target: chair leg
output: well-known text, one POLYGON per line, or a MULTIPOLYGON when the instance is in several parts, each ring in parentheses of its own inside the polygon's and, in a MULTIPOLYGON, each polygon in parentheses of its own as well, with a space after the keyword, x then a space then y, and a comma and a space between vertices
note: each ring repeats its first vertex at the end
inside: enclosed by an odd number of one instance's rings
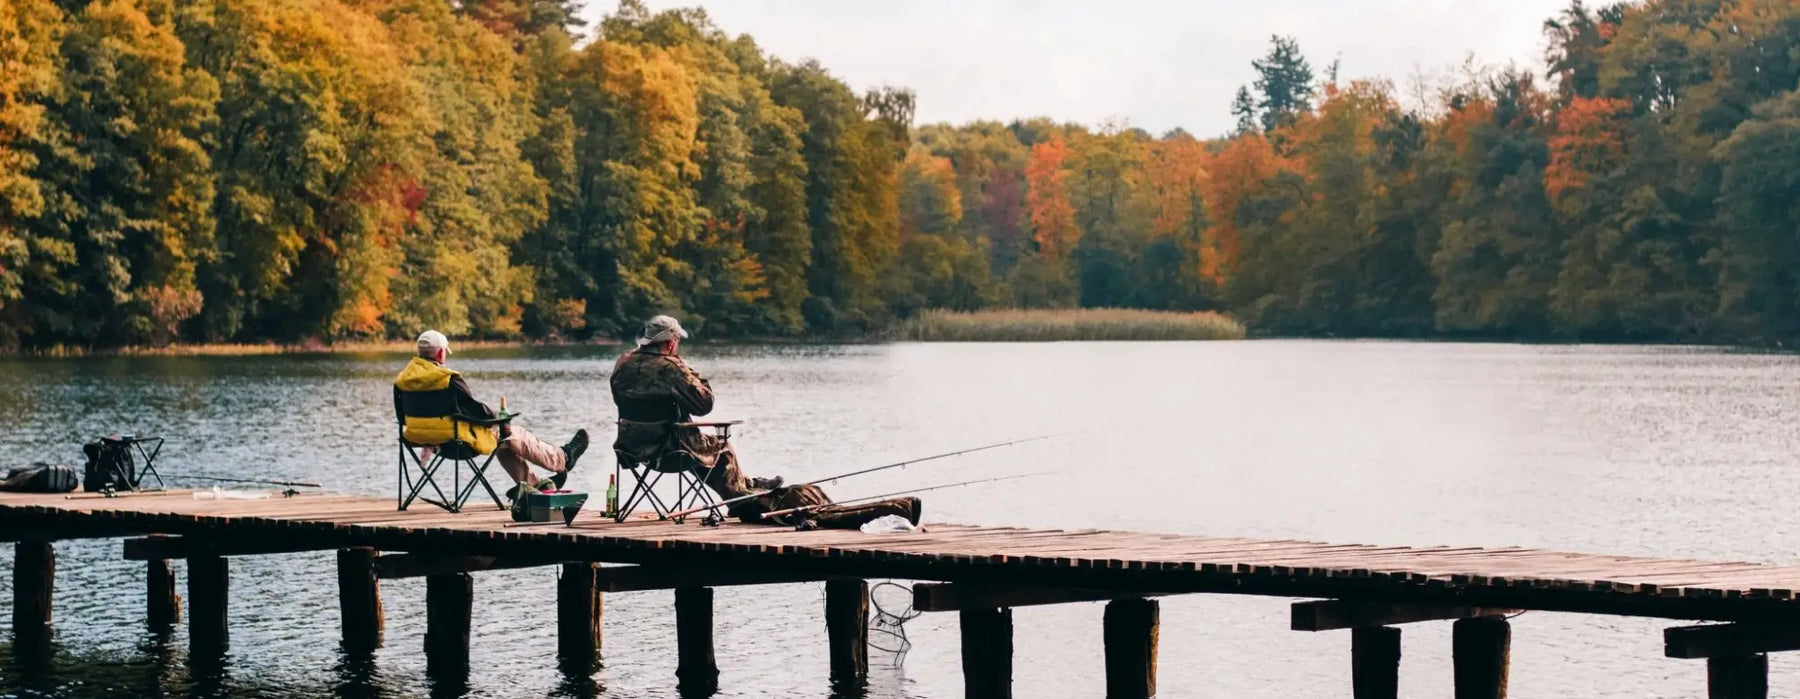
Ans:
POLYGON ((502 500, 485 477, 485 472, 495 459, 495 455, 489 454, 486 459, 477 464, 474 460, 459 462, 458 466, 467 465, 472 473, 470 482, 457 493, 456 507, 459 511, 465 506, 476 490, 477 486, 484 488, 498 507, 505 510, 508 506, 502 500))
POLYGON ((435 481, 435 476, 447 459, 440 453, 433 456, 429 464, 424 467, 420 479, 414 485, 411 493, 404 502, 401 509, 406 509, 414 499, 422 499, 450 512, 458 512, 459 508, 447 497, 435 481), (421 493, 428 484, 440 499, 435 501, 428 498, 420 498, 421 493))
POLYGON ((665 518, 669 510, 655 492, 654 488, 663 474, 652 469, 632 469, 635 483, 630 495, 623 502, 615 518, 616 522, 624 522, 637 507, 649 502, 658 515, 665 518))

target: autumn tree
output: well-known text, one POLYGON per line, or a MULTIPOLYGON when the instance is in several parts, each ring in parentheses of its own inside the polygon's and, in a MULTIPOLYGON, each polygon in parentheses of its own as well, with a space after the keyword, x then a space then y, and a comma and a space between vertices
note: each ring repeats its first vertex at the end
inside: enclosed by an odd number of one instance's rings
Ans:
POLYGON ((29 344, 92 344, 110 338, 127 342, 168 342, 181 324, 201 309, 195 267, 212 253, 214 226, 209 207, 213 191, 209 157, 200 139, 212 122, 217 82, 185 62, 183 45, 174 33, 172 3, 110 0, 92 3, 69 15, 58 49, 59 82, 46 106, 46 134, 35 153, 34 179, 40 180, 44 210, 31 221, 33 261, 22 280, 28 328, 20 339, 29 344))

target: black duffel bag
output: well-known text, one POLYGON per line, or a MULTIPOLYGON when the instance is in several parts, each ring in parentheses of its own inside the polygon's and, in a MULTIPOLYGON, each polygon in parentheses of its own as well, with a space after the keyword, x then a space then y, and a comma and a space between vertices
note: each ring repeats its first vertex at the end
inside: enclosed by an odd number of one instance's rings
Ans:
POLYGON ((75 469, 68 466, 37 463, 29 467, 9 469, 0 480, 0 491, 30 493, 65 493, 75 490, 79 482, 75 469))

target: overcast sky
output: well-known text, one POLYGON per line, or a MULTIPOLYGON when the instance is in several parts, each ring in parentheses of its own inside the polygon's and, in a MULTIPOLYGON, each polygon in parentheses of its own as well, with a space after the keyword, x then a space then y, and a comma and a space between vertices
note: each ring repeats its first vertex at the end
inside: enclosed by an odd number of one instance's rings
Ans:
MULTIPOLYGON (((859 90, 882 84, 910 87, 917 93, 919 123, 1043 116, 1092 124, 1118 118, 1157 134, 1177 126, 1204 137, 1224 133, 1232 127, 1229 105, 1236 88, 1253 80, 1251 61, 1266 52, 1271 34, 1294 35, 1319 74, 1334 58, 1341 59, 1340 79, 1387 76, 1403 87, 1420 71, 1444 74, 1471 54, 1483 64, 1517 63, 1541 72, 1542 22, 1569 4, 1567 0, 879 0, 646 0, 651 9, 701 5, 728 34, 750 33, 765 50, 790 61, 811 57, 859 90)), ((592 0, 586 13, 591 23, 617 8, 617 0, 592 0)))

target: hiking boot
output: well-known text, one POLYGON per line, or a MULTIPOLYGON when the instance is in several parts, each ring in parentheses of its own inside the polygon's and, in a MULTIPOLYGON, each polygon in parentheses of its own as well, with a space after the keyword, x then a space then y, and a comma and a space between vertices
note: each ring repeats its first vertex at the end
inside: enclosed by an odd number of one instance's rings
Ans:
POLYGON ((588 446, 589 438, 586 429, 579 429, 571 440, 562 447, 565 457, 564 470, 552 475, 550 479, 559 490, 565 486, 569 475, 588 446))
POLYGON ((777 476, 770 478, 750 478, 750 485, 752 489, 761 490, 774 490, 783 486, 784 482, 784 477, 777 476))

